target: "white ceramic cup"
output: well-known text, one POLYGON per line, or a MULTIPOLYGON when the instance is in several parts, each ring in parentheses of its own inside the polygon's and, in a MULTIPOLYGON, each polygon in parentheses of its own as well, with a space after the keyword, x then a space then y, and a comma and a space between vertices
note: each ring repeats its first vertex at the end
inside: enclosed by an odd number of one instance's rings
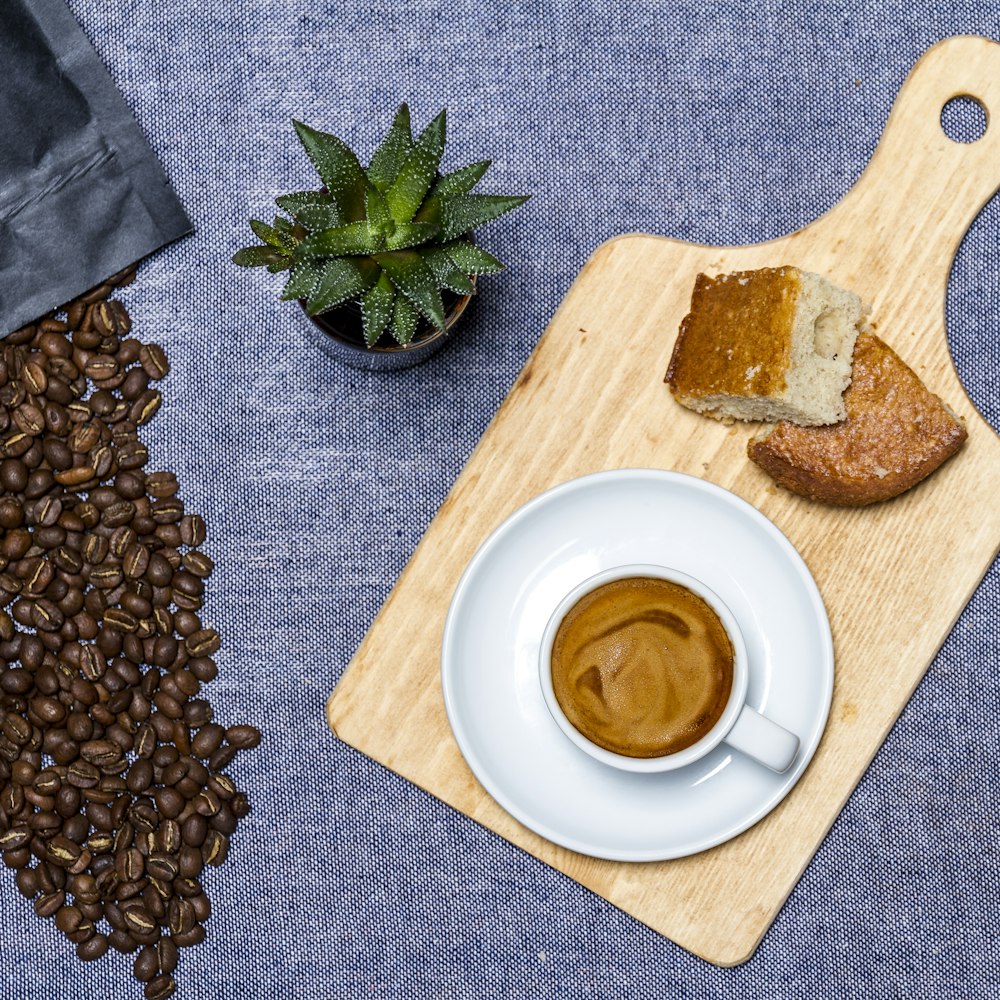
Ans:
POLYGON ((723 743, 777 772, 788 770, 795 758, 799 747, 798 737, 747 705, 748 659, 745 642, 736 618, 718 595, 703 583, 690 575, 661 565, 628 563, 597 573, 573 588, 560 602, 550 617, 542 637, 539 656, 539 673, 543 694, 548 708, 558 726, 575 745, 595 759, 616 768, 637 772, 661 772, 686 766, 701 758, 723 743), (576 729, 563 712, 554 693, 551 671, 551 650, 560 624, 572 607, 586 594, 605 584, 628 577, 651 577, 676 583, 689 589, 706 601, 719 617, 732 643, 734 654, 733 683, 727 704, 715 726, 696 743, 679 751, 652 758, 635 758, 610 751, 592 742, 576 729))

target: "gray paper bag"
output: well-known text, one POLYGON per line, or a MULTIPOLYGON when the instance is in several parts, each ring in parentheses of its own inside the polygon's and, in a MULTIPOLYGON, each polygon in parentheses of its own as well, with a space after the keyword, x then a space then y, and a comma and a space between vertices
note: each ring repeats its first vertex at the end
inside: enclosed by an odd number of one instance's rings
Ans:
POLYGON ((98 284, 110 275, 191 230, 191 225, 143 135, 94 50, 63 0, 4 0, 0 13, 0 184, 0 335, 4 335, 98 284))

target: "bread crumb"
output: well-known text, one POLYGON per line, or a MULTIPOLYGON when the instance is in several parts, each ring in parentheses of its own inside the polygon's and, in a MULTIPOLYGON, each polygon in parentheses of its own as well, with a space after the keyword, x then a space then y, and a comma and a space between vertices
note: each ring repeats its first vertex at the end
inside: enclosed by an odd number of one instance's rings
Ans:
POLYGON ((889 474, 889 470, 881 466, 876 466, 872 469, 875 475, 880 478, 884 478, 889 474))

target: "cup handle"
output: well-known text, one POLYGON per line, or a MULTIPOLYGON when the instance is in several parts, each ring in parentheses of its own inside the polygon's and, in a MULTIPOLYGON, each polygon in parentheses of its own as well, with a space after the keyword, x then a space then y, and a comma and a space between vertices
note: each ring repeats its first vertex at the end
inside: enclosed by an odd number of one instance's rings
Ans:
POLYGON ((724 742, 777 772, 784 772, 790 767, 800 747, 798 737, 748 706, 744 706, 734 725, 725 738, 724 742))

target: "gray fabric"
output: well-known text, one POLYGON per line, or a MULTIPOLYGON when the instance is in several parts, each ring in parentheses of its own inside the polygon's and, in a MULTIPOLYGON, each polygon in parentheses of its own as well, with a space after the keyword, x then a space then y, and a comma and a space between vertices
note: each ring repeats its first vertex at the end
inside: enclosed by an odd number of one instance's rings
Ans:
MULTIPOLYGON (((181 996, 193 998, 775 998, 994 997, 1000 991, 997 719, 1000 576, 991 570, 752 961, 731 971, 706 965, 582 888, 334 740, 323 722, 323 702, 579 268, 599 241, 638 229, 701 242, 744 243, 782 235, 832 206, 862 172, 906 72, 926 46, 952 33, 1000 34, 997 7, 976 2, 761 4, 585 2, 519 5, 451 0, 373 4, 191 0, 131 5, 73 0, 71 4, 145 131, 197 229, 147 263, 126 297, 141 336, 163 342, 173 362, 162 409, 145 434, 155 463, 177 470, 186 503, 206 517, 215 572, 204 614, 224 635, 220 677, 209 688, 222 720, 257 722, 266 743, 232 769, 254 804, 225 866, 207 880, 215 906, 206 944, 181 957, 181 996), (450 165, 493 156, 484 190, 535 195, 525 207, 483 230, 484 243, 511 267, 484 282, 467 334, 418 370, 382 377, 341 368, 309 345, 297 309, 277 302, 278 281, 227 262, 274 194, 314 183, 289 127, 292 115, 337 132, 368 155, 403 98, 421 124, 446 104, 451 112, 450 165)), ((82 968, 53 927, 38 920, 0 871, 0 998, 18 1000, 140 996, 121 955, 82 968)), ((964 384, 994 427, 999 426, 1000 201, 994 199, 974 224, 956 260, 948 304, 951 343, 964 384)))

